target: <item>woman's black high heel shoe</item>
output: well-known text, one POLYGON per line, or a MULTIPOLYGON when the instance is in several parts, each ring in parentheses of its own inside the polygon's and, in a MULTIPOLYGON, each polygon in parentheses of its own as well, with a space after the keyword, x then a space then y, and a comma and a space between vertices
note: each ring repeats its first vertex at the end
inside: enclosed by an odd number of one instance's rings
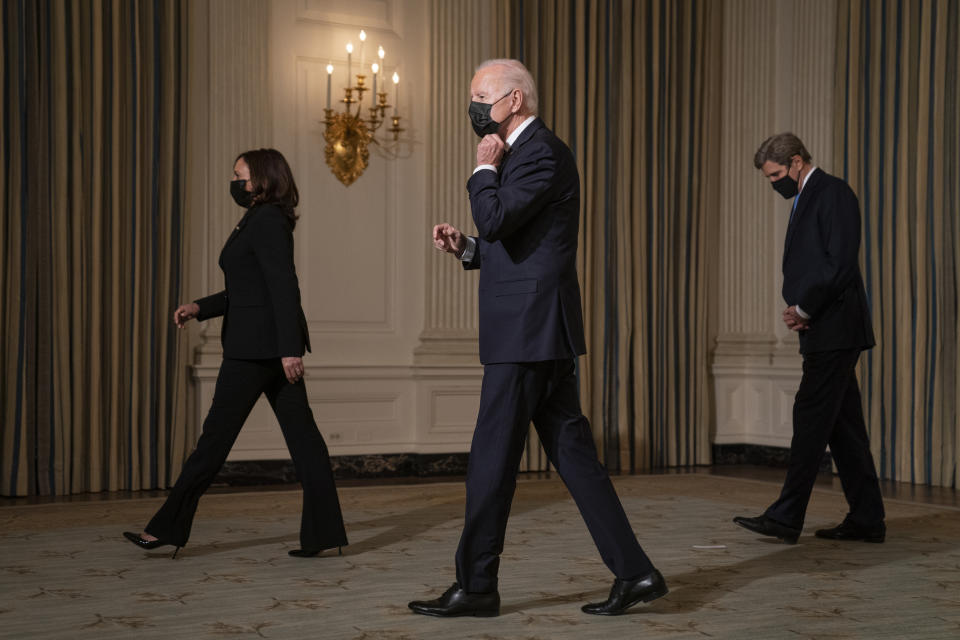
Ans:
MULTIPOLYGON (((123 532, 123 536, 133 544, 145 550, 152 550, 161 546, 171 545, 171 543, 159 539, 155 540, 145 540, 139 534, 131 532, 123 532)), ((176 548, 171 559, 175 558, 179 550, 180 546, 176 546, 176 548)))
MULTIPOLYGON (((307 558, 314 557, 323 552, 323 550, 295 549, 288 551, 288 555, 292 557, 307 558)), ((338 546, 338 555, 342 555, 342 547, 338 546)))

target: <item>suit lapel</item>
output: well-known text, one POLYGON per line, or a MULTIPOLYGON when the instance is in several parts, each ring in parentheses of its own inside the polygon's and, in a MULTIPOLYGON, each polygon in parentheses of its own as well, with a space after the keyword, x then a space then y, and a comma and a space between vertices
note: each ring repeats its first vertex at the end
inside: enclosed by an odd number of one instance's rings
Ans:
POLYGON ((239 234, 248 221, 254 209, 250 207, 244 214, 228 238, 223 247, 222 251, 226 249, 229 245, 239 234))
POLYGON ((510 164, 510 160, 516 156, 520 147, 536 133, 536 131, 545 126, 540 118, 536 118, 526 127, 504 156, 500 166, 500 172, 502 176, 510 164))
POLYGON ((817 168, 809 177, 804 188, 797 197, 798 198, 796 209, 793 213, 786 234, 784 250, 784 262, 786 261, 786 257, 797 228, 804 214, 813 200, 816 192, 819 188, 823 173, 821 169, 817 168))

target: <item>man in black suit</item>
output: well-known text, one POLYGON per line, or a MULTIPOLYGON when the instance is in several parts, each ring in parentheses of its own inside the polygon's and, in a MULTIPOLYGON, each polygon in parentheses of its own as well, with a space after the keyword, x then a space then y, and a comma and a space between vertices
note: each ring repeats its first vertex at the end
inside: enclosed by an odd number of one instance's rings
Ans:
POLYGON ((793 409, 793 434, 788 471, 780 497, 759 517, 734 517, 736 523, 752 531, 795 543, 800 535, 808 502, 825 448, 829 444, 850 510, 840 526, 816 531, 817 537, 882 543, 885 537, 884 509, 876 471, 870 449, 855 369, 860 352, 875 345, 866 292, 859 266, 860 215, 857 197, 847 183, 813 166, 802 142, 791 133, 774 135, 763 143, 755 155, 755 164, 784 198, 794 198, 783 254, 783 298, 788 306, 782 314, 787 327, 799 333, 800 352, 803 357, 803 373, 793 409))
POLYGON ((470 115, 475 132, 482 137, 477 149, 477 167, 467 183, 473 218, 480 235, 469 238, 447 223, 433 229, 435 247, 459 256, 465 269, 481 269, 479 289, 479 350, 484 369, 479 412, 468 465, 465 523, 456 557, 457 582, 437 600, 410 602, 410 608, 417 613, 440 616, 495 616, 499 614, 498 569, 507 521, 528 426, 533 421, 548 456, 569 489, 605 562, 616 578, 607 602, 584 605, 585 613, 614 615, 641 601, 650 601, 668 593, 665 581, 641 549, 604 467, 599 462, 589 425, 580 408, 574 359, 586 352, 576 263, 579 217, 579 177, 571 150, 537 119, 537 89, 527 69, 516 60, 490 60, 479 67, 471 84, 470 115))

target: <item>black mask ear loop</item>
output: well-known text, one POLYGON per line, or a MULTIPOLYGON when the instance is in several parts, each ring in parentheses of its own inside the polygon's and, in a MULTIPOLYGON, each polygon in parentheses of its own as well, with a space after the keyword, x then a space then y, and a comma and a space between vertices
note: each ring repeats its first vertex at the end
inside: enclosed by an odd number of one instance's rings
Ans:
MULTIPOLYGON (((512 88, 508 93, 502 96, 498 99, 492 103, 490 103, 490 114, 492 114, 492 108, 501 101, 512 94, 514 90, 512 88)), ((496 122, 492 119, 492 115, 489 115, 491 122, 496 122)), ((499 129, 499 125, 504 121, 501 121, 497 123, 499 129)), ((508 119, 512 113, 507 115, 508 119)))

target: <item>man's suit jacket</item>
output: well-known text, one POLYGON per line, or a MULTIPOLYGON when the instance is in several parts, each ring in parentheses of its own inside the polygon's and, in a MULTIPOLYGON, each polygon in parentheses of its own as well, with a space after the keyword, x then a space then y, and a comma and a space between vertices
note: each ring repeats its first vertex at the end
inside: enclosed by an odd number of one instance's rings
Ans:
POLYGON ((224 357, 236 359, 264 359, 299 356, 310 349, 308 329, 302 308, 298 281, 294 266, 292 225, 280 207, 270 204, 262 204, 250 208, 227 240, 220 255, 219 264, 225 275, 226 290, 196 301, 200 308, 198 319, 203 320, 223 315, 224 319, 221 335, 224 357))
POLYGON ((869 307, 859 264, 861 224, 857 197, 846 182, 817 169, 809 177, 799 196, 786 235, 783 260, 783 297, 788 306, 797 305, 810 316, 809 329, 800 332, 800 353, 808 353, 848 349, 868 349, 875 344, 869 307))
POLYGON ((502 161, 498 171, 482 170, 473 174, 467 183, 473 218, 479 233, 476 250, 472 260, 463 266, 468 269, 481 268, 479 288, 479 350, 481 363, 530 362, 570 358, 586 353, 579 286, 576 270, 579 217, 579 178, 574 158, 568 147, 547 128, 540 119, 535 119, 520 135, 502 161))

